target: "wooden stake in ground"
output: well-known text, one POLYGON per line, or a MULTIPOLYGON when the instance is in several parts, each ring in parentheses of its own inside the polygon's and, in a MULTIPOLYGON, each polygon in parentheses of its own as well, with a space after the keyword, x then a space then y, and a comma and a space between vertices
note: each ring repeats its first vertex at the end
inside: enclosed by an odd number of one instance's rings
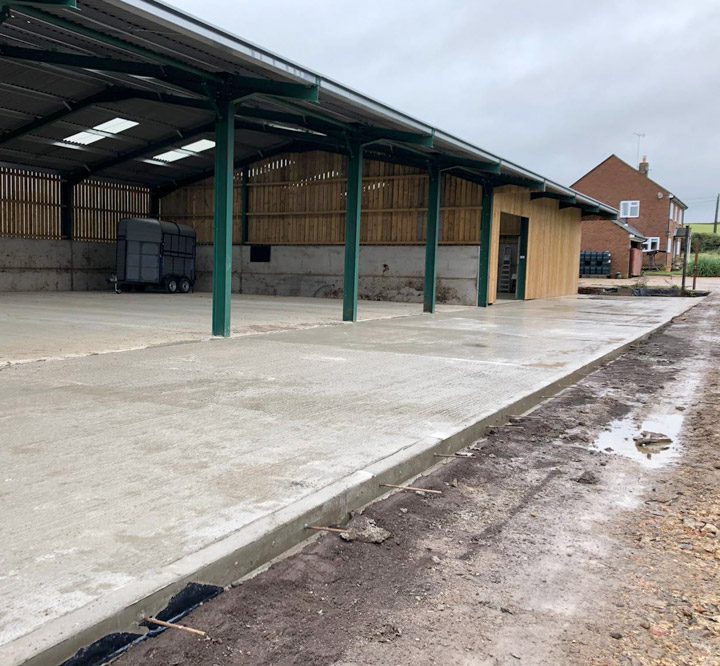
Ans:
POLYGON ((408 491, 420 492, 434 494, 442 494, 442 491, 423 488, 410 486, 406 486, 391 484, 380 484, 380 487, 384 487, 408 491))
POLYGON ((304 528, 319 531, 325 531, 334 533, 338 533, 340 534, 349 531, 346 529, 329 527, 325 526, 307 525, 304 528))
POLYGON ((207 632, 201 630, 195 629, 174 623, 168 622, 151 617, 143 617, 144 622, 153 624, 167 628, 175 629, 203 637, 207 637, 208 636, 207 632))
POLYGON ((692 243, 694 254, 694 260, 693 283, 693 291, 696 291, 696 286, 698 274, 698 265, 699 255, 701 247, 701 242, 699 237, 694 237, 692 243))

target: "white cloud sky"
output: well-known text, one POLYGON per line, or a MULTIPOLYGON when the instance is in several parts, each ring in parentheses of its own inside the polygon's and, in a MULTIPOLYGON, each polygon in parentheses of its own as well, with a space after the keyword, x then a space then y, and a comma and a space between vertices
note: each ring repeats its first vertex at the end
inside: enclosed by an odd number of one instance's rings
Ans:
POLYGON ((637 132, 643 133, 639 153, 648 155, 652 177, 689 205, 688 221, 709 221, 713 216, 715 194, 720 191, 720 66, 720 3, 714 0, 597 1, 547 0, 541 3, 524 0, 363 0, 205 0, 200 10, 196 0, 171 0, 170 3, 259 45, 491 151, 568 185, 613 152, 634 165, 637 154, 637 132))

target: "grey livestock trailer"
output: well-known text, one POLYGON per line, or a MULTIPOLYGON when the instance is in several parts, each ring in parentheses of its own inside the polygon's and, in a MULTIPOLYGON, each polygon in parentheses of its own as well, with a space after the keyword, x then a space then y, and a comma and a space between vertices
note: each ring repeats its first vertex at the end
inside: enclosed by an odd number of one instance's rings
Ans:
POLYGON ((118 288, 136 288, 141 290, 150 287, 160 288, 172 293, 188 293, 193 287, 195 278, 196 231, 188 226, 150 218, 128 218, 119 220, 117 229, 116 264, 116 279, 118 288))

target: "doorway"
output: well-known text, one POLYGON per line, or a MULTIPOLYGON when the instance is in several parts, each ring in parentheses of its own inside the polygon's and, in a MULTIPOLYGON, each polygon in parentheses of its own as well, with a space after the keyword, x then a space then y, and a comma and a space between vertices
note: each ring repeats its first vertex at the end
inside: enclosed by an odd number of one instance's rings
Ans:
POLYGON ((500 235, 498 260, 497 299, 523 300, 525 296, 525 291, 527 255, 528 219, 518 216, 505 213, 501 213, 500 220, 500 235))

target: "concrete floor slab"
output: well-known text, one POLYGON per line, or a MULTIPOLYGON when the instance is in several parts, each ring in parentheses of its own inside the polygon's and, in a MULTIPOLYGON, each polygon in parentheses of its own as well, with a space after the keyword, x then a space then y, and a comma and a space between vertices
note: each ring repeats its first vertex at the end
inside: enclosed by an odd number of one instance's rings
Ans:
MULTIPOLYGON (((5 363, 65 358, 72 356, 128 350, 181 342, 210 339, 212 296, 204 292, 185 295, 154 293, 145 294, 100 292, 0 292, 0 367, 5 363)), ((233 299, 232 335, 237 336, 342 323, 342 301, 334 299, 269 297, 234 294, 233 299)), ((359 301, 359 320, 364 320, 411 315, 422 312, 422 304, 371 301, 359 301)), ((463 306, 439 305, 438 311, 453 311, 463 306)))
MULTIPOLYGON (((486 309, 462 308, 442 313, 370 320, 355 325, 319 327, 65 359, 54 362, 7 365, 0 373, 0 493, 5 511, 0 528, 0 663, 18 664, 106 618, 105 628, 126 629, 111 618, 129 606, 136 614, 157 610, 141 605, 152 592, 189 579, 199 570, 204 582, 212 582, 211 563, 232 558, 242 544, 249 543, 379 475, 407 461, 478 422, 561 380, 651 331, 696 303, 698 299, 636 299, 591 297, 508 303, 486 309)), ((252 568, 252 563, 232 562, 218 576, 252 568)), ((265 309, 282 305, 273 299, 257 299, 259 322, 265 309)))
MULTIPOLYGON (((618 279, 604 277, 586 278, 580 278, 580 286, 598 286, 602 287, 617 286, 635 286, 639 283, 649 286, 667 287, 672 286, 680 287, 682 284, 682 277, 678 275, 656 275, 649 273, 642 277, 618 279)), ((716 291, 720 290, 720 278, 714 277, 697 277, 696 286, 698 290, 716 291)), ((693 282, 692 276, 686 277, 686 288, 692 288, 693 282)))

